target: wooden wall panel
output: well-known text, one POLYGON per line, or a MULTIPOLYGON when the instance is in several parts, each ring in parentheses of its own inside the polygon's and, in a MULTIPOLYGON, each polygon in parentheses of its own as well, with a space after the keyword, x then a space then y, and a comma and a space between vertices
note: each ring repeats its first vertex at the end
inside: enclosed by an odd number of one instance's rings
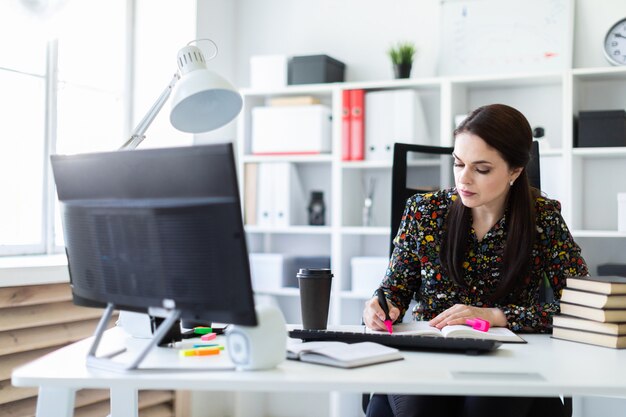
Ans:
POLYGON ((72 300, 71 291, 68 284, 47 284, 45 285, 14 287, 6 287, 0 288, 0 308, 53 303, 72 300))
POLYGON ((41 349, 50 346, 62 346, 85 338, 91 336, 94 332, 99 319, 92 319, 83 321, 33 328, 19 329, 8 331, 0 331, 0 355, 4 355, 37 349, 41 349))
MULTIPOLYGON (((69 283, 0 288, 0 417, 35 417, 37 388, 27 388, 13 387, 10 382, 10 375, 14 368, 31 361, 61 347, 92 335, 103 311, 99 309, 81 307, 73 305, 69 283)), ((176 417, 175 409, 188 410, 181 405, 175 406, 176 395, 170 391, 143 391, 139 393, 140 417, 176 417)), ((83 417, 106 417, 109 412, 109 394, 107 390, 81 390, 76 393, 75 406, 75 416, 83 417)), ((116 314, 108 325, 112 327, 117 319, 116 314)), ((177 417, 184 417, 188 414, 184 412, 177 417)))

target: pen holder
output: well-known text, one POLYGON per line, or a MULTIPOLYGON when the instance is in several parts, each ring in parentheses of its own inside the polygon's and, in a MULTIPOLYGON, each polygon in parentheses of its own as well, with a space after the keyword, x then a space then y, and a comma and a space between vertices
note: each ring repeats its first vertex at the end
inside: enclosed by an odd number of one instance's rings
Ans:
POLYGON ((478 318, 473 318, 475 319, 466 319, 466 324, 470 325, 474 329, 485 332, 489 331, 490 325, 489 321, 478 318))

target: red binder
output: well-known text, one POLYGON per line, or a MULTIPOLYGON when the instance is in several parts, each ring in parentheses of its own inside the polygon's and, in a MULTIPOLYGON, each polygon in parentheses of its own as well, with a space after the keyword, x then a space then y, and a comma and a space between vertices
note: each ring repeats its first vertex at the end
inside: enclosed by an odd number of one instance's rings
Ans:
POLYGON ((350 90, 351 110, 350 155, 350 160, 363 160, 364 158, 365 143, 364 132, 364 89, 358 89, 356 90, 350 90))
POLYGON ((350 98, 351 94, 350 90, 343 90, 342 95, 342 160, 350 160, 351 158, 350 150, 351 134, 351 102, 350 98))

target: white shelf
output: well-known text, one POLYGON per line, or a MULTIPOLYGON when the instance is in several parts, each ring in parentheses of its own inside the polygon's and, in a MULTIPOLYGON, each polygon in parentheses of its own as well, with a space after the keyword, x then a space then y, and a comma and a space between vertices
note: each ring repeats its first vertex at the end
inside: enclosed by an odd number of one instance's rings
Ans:
MULTIPOLYGON (((372 161, 364 160, 362 161, 342 161, 341 166, 344 169, 391 169, 394 162, 390 160, 386 160, 372 161)), ((432 159, 415 159, 407 161, 407 166, 412 167, 430 167, 441 166, 440 158, 434 158, 432 159)))
MULTIPOLYGON (((238 128, 239 168, 243 170, 244 164, 280 161, 298 164, 297 171, 307 190, 323 188, 329 226, 292 226, 284 228, 245 226, 259 251, 307 255, 305 247, 310 247, 312 252, 330 254, 335 279, 334 288, 350 288, 350 259, 356 256, 387 256, 392 232, 389 227, 340 226, 359 223, 362 215, 363 179, 376 179, 374 224, 387 224, 392 161, 342 161, 341 156, 342 114, 342 98, 344 90, 360 89, 373 91, 411 88, 421 95, 428 118, 428 126, 434 145, 451 146, 455 115, 464 114, 481 105, 499 102, 518 108, 527 116, 532 126, 543 126, 551 148, 541 149, 542 163, 542 185, 548 195, 561 201, 564 217, 569 226, 592 227, 605 230, 572 230, 573 236, 583 238, 583 251, 614 253, 607 249, 626 238, 626 232, 616 232, 614 195, 622 190, 619 176, 604 182, 605 177, 616 170, 622 175, 622 160, 626 168, 626 147, 598 148, 573 148, 573 119, 580 110, 606 109, 623 107, 623 86, 626 82, 626 67, 568 69, 556 72, 421 78, 290 86, 274 89, 243 89, 245 106, 238 128), (323 155, 294 155, 266 156, 246 155, 251 138, 251 112, 254 107, 264 105, 267 97, 306 95, 315 96, 332 109, 332 153, 323 155), (601 221, 593 221, 598 205, 606 207, 601 221)), ((369 294, 356 294, 350 291, 342 291, 332 296, 336 304, 329 321, 332 325, 342 322, 343 315, 352 316, 355 301, 369 298, 369 294)), ((448 175, 435 168, 441 167, 441 158, 408 160, 408 166, 417 168, 412 171, 412 175, 448 175), (418 167, 434 167, 422 171, 418 167)), ((264 293, 278 296, 293 297, 298 295, 298 290, 288 288, 264 293)), ((618 261, 615 254, 603 259, 591 259, 590 270, 595 268, 594 262, 618 261)))
POLYGON ((356 293, 355 293, 351 291, 341 291, 340 296, 345 299, 358 300, 365 300, 363 301, 370 299, 372 296, 372 294, 356 293))
POLYGON ((255 290, 254 293, 258 295, 265 295, 280 296, 295 297, 299 297, 300 293, 299 292, 299 288, 285 287, 277 289, 269 290, 255 290))
POLYGON ((280 227, 246 225, 245 228, 246 232, 250 233, 265 234, 300 234, 323 235, 327 235, 331 234, 331 227, 327 226, 298 226, 280 227))
POLYGON ((626 156, 626 147, 592 147, 588 148, 574 148, 571 153, 575 156, 580 156, 600 158, 621 158, 626 156))
POLYGON ((385 227, 341 227, 341 234, 346 235, 360 235, 383 236, 390 236, 390 227, 389 226, 385 227))
POLYGON ((425 78, 381 80, 375 81, 353 82, 344 83, 341 87, 342 90, 362 89, 367 90, 379 90, 383 89, 385 90, 403 88, 432 89, 437 89, 441 87, 442 79, 438 77, 429 77, 425 78))
POLYGON ((298 95, 330 94, 337 88, 336 84, 320 84, 298 85, 292 85, 279 88, 265 89, 243 89, 239 92, 245 97, 268 97, 275 96, 298 95))
POLYGON ((604 238, 626 238, 626 232, 621 232, 609 230, 571 230, 572 235, 576 238, 579 237, 604 238))
POLYGON ((626 67, 601 67, 597 68, 580 68, 571 70, 572 75, 579 79, 586 81, 595 80, 621 80, 626 79, 626 67))
POLYGON ((563 75, 561 72, 546 72, 544 73, 528 73, 506 74, 501 74, 474 76, 461 76, 449 77, 452 83, 473 85, 475 87, 511 87, 538 86, 561 83, 563 75))
POLYGON ((328 163, 332 162, 332 154, 308 155, 297 155, 246 155, 241 158, 244 163, 282 162, 305 163, 328 163))
POLYGON ((562 149, 558 149, 554 148, 556 149, 541 149, 540 152, 540 157, 542 157, 563 156, 563 151, 562 149))

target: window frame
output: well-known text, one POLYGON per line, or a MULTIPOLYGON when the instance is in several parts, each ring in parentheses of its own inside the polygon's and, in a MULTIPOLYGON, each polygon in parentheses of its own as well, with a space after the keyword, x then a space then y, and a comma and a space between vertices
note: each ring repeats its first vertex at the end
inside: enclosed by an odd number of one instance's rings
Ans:
MULTIPOLYGON (((59 56, 58 52, 59 44, 57 39, 47 40, 45 51, 45 72, 43 76, 45 88, 45 116, 43 137, 44 157, 42 163, 44 167, 41 186, 42 198, 42 207, 41 218, 42 224, 39 243, 24 245, 7 245, 0 243, 0 258, 11 256, 23 256, 56 255, 64 251, 64 246, 56 244, 56 234, 60 233, 55 224, 57 207, 56 189, 51 169, 50 156, 56 153, 58 110, 58 94, 59 84, 64 81, 59 79, 58 66, 59 56)), ((135 20, 136 0, 125 0, 125 25, 126 37, 124 41, 125 53, 123 91, 123 97, 124 107, 122 113, 124 131, 129 132, 132 118, 132 112, 133 96, 131 88, 134 74, 134 43, 136 27, 135 20)), ((0 68, 0 71, 16 71, 10 68, 0 68)), ((125 138, 120 138, 120 146, 125 138)))

